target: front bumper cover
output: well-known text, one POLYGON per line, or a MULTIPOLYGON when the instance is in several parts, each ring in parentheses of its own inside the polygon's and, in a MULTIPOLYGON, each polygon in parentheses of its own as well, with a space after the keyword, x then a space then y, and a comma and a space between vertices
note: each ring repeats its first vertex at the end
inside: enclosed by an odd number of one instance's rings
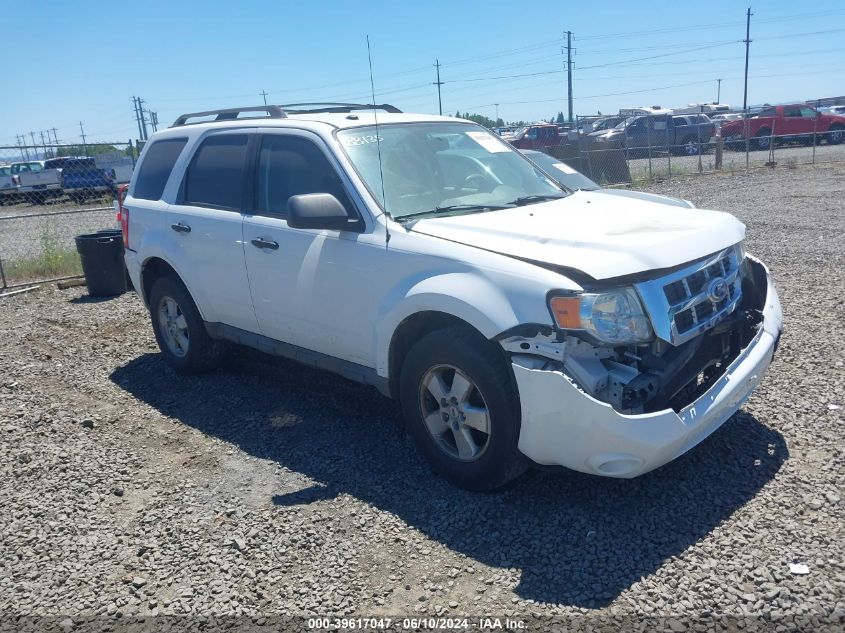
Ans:
MULTIPOLYGON (((762 323, 755 337, 740 353, 714 385, 696 400, 678 412, 671 409, 638 415, 625 415, 585 393, 563 372, 529 368, 516 358, 512 363, 521 401, 522 418, 519 445, 520 452, 539 464, 564 466, 582 472, 610 477, 632 478, 661 466, 681 455, 705 439, 735 413, 759 384, 773 357, 782 328, 782 312, 778 296, 766 269, 767 284, 762 323)), ((764 266, 759 261, 749 257, 754 264, 764 266)))

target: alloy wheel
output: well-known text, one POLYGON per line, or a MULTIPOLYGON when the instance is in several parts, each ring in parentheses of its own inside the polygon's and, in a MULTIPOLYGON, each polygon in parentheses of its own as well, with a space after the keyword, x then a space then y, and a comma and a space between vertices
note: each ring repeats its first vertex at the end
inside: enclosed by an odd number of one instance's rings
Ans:
POLYGON ((177 357, 181 358, 187 355, 190 341, 187 321, 178 303, 172 297, 165 296, 160 299, 157 313, 162 337, 170 352, 177 357))
POLYGON ((478 460, 489 445, 491 431, 490 414, 483 396, 475 383, 462 370, 450 365, 439 365, 428 369, 420 384, 419 396, 420 410, 426 427, 439 449, 452 458, 467 462, 478 460))

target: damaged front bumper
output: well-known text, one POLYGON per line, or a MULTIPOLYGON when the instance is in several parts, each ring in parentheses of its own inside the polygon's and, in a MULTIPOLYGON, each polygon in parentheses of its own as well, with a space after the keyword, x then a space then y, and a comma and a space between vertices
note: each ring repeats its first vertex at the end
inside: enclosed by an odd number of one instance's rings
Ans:
MULTIPOLYGON (((513 357, 512 366, 519 392, 522 416, 518 449, 537 464, 560 465, 589 474, 625 478, 635 477, 663 465, 681 455, 709 436, 737 411, 758 385, 771 362, 782 328, 782 313, 778 296, 766 269, 766 291, 762 322, 756 334, 713 385, 694 401, 677 412, 671 409, 636 415, 624 414, 585 393, 562 371, 532 368, 532 362, 518 356, 513 357)), ((753 260, 755 265, 765 268, 760 262, 753 260)))

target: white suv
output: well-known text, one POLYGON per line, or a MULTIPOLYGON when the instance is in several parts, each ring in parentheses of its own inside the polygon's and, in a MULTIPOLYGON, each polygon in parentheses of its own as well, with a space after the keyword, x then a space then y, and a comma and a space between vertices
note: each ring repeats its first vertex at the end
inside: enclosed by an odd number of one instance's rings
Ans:
POLYGON ((216 111, 183 116, 147 143, 120 211, 130 278, 149 309, 156 338, 167 361, 179 372, 201 372, 217 366, 228 343, 241 344, 317 366, 370 385, 401 402, 407 429, 436 470, 458 485, 473 489, 493 489, 520 474, 533 462, 615 477, 635 477, 674 459, 708 436, 737 410, 760 381, 772 359, 782 327, 781 308, 766 267, 743 251, 744 225, 727 213, 684 208, 590 191, 566 191, 536 165, 483 127, 453 118, 402 113, 390 106, 302 104, 216 111))

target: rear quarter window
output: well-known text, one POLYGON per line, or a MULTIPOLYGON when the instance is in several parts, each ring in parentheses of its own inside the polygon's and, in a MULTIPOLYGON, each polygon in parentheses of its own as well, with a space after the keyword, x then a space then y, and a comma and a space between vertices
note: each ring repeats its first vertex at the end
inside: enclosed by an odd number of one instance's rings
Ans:
POLYGON ((159 200, 162 195, 171 171, 187 142, 187 138, 175 138, 155 141, 148 148, 143 161, 140 166, 138 176, 132 193, 133 197, 148 200, 159 200))

